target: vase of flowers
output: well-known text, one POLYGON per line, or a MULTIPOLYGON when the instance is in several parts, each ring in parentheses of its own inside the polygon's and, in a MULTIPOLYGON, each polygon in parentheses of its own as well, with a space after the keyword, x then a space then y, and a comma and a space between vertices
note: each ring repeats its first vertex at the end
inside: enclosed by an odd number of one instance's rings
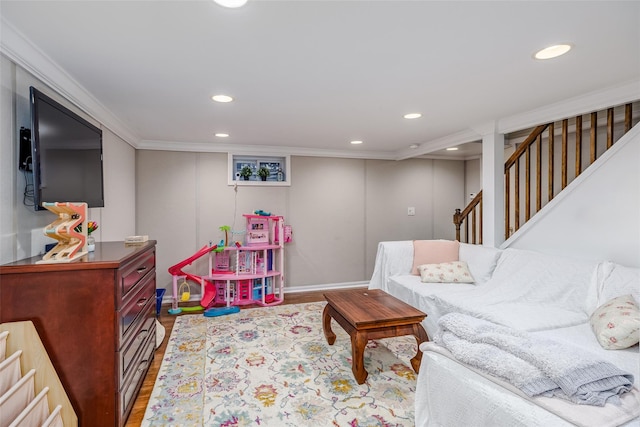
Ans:
MULTIPOLYGON (((95 240, 93 236, 91 236, 91 233, 97 229, 98 229, 98 223, 94 221, 89 221, 87 224, 87 250, 92 253, 95 249, 95 240)), ((82 226, 78 225, 75 229, 76 232, 82 232, 82 226)))

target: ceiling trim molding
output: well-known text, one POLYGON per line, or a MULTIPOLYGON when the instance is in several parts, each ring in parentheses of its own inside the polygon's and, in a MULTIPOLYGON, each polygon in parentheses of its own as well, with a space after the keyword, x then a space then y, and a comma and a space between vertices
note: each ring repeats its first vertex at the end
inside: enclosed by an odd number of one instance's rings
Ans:
POLYGON ((462 157, 456 156, 441 155, 433 154, 430 154, 417 157, 419 159, 442 160, 466 161, 471 160, 481 159, 483 157, 480 155, 471 155, 462 157))
POLYGON ((195 152, 228 153, 251 155, 285 155, 315 157, 347 158, 362 159, 391 160, 395 160, 395 152, 364 151, 336 150, 316 149, 284 146, 242 145, 211 143, 203 143, 178 141, 141 140, 136 149, 149 150, 195 152))
POLYGON ((601 110, 608 107, 620 105, 640 99, 640 79, 638 79, 600 90, 595 91, 554 104, 520 114, 507 117, 498 120, 498 129, 499 133, 505 134, 533 127, 538 125, 595 111, 601 110))
POLYGON ((110 111, 61 67, 3 18, 1 18, 2 36, 0 40, 0 52, 17 65, 41 81, 91 117, 100 123, 102 127, 108 129, 136 149, 140 139, 130 130, 110 111))
POLYGON ((470 129, 449 135, 427 142, 423 143, 416 149, 407 148, 396 152, 395 160, 403 160, 421 156, 450 147, 466 143, 477 141, 481 139, 481 136, 475 131, 470 129))

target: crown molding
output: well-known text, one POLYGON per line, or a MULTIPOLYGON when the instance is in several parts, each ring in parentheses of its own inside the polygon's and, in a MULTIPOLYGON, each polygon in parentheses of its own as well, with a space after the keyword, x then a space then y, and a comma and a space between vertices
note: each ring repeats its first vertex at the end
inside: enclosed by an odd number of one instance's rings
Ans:
POLYGON ((413 149, 408 148, 400 150, 396 152, 395 160, 403 160, 421 156, 450 147, 479 140, 482 137, 475 131, 470 129, 449 135, 427 142, 420 144, 419 148, 413 149))
POLYGON ((316 157, 346 158, 363 159, 388 160, 395 160, 395 152, 365 151, 333 150, 283 146, 249 145, 239 145, 212 143, 205 143, 178 141, 142 140, 138 145, 137 149, 146 150, 173 151, 191 152, 232 153, 237 154, 274 156, 281 155, 316 157))
POLYGON ((595 91, 573 98, 524 113, 503 118, 498 120, 498 132, 505 134, 533 127, 541 124, 559 120, 563 118, 574 117, 578 115, 600 110, 613 106, 625 104, 629 102, 640 100, 640 79, 638 79, 607 88, 595 91))
POLYGON ((102 127, 108 129, 136 149, 140 139, 109 110, 103 105, 88 91, 54 61, 2 17, 0 23, 2 30, 2 36, 0 40, 0 52, 18 66, 28 72, 58 93, 82 111, 100 123, 102 127))

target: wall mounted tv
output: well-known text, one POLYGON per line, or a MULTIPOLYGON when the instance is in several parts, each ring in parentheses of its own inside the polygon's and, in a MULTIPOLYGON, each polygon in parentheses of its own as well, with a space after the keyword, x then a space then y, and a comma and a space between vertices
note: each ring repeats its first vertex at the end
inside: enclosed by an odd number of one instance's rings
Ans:
POLYGON ((32 142, 31 152, 34 188, 34 204, 36 210, 43 210, 42 202, 86 202, 89 207, 104 207, 102 151, 102 131, 98 128, 33 87, 30 87, 32 142))

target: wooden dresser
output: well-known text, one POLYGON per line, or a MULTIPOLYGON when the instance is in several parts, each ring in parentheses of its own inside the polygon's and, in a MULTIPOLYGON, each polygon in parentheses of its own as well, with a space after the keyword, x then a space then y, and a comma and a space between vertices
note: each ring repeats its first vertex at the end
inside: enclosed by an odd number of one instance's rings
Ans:
POLYGON ((122 242, 97 242, 95 251, 75 262, 62 264, 36 264, 42 257, 35 257, 0 266, 0 322, 32 320, 78 416, 79 427, 120 427, 124 425, 153 357, 155 348, 155 240, 141 245, 127 246, 122 242))

